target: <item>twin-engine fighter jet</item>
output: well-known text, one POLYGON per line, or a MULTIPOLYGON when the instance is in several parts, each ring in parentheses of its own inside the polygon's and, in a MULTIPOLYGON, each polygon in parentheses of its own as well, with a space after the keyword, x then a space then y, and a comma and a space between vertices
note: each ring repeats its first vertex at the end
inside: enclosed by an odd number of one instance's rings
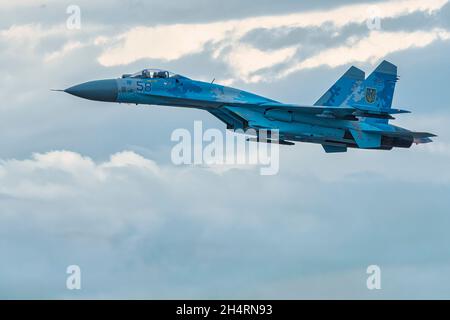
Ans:
POLYGON ((321 144, 327 153, 346 152, 348 148, 390 150, 395 147, 408 148, 414 143, 429 143, 435 135, 425 132, 415 132, 389 124, 393 114, 410 113, 407 111, 391 107, 397 78, 397 67, 390 62, 384 61, 366 78, 363 71, 353 66, 312 106, 286 104, 241 90, 217 84, 198 81, 163 70, 149 69, 133 74, 127 74, 118 79, 97 80, 73 86, 63 91, 73 95, 91 100, 124 103, 158 105, 204 109, 225 123, 229 130, 254 129, 256 133, 267 130, 279 129, 279 139, 275 140, 267 139, 263 141, 291 145, 295 142, 307 142, 321 144))

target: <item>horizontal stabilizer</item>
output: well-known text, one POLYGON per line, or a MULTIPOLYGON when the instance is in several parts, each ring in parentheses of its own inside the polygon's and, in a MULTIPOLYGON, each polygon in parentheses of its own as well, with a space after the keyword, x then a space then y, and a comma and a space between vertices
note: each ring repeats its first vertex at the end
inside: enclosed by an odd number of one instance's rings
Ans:
POLYGON ((425 132, 410 132, 414 138, 426 138, 437 137, 437 135, 431 133, 425 132))
POLYGON ((413 142, 416 144, 419 144, 430 143, 434 141, 427 137, 423 138, 414 138, 413 142))
POLYGON ((420 139, 421 138, 429 138, 436 137, 436 135, 431 133, 425 132, 415 132, 406 130, 400 131, 388 131, 376 130, 376 127, 372 130, 365 129, 362 131, 369 133, 377 134, 385 136, 398 137, 411 137, 420 139))
POLYGON ((397 109, 391 108, 388 113, 391 114, 398 114, 411 113, 411 111, 402 109, 397 109))
POLYGON ((412 112, 408 110, 396 109, 390 108, 392 109, 381 109, 374 107, 368 107, 364 105, 358 104, 352 104, 352 107, 359 110, 372 113, 375 114, 399 114, 410 113, 412 112))
POLYGON ((253 138, 247 138, 246 140, 250 142, 259 142, 270 143, 274 144, 287 145, 291 146, 296 144, 293 142, 288 141, 284 140, 278 140, 264 139, 260 139, 252 137, 253 138))
POLYGON ((322 146, 326 153, 338 153, 347 152, 347 147, 339 146, 330 145, 322 144, 322 146))

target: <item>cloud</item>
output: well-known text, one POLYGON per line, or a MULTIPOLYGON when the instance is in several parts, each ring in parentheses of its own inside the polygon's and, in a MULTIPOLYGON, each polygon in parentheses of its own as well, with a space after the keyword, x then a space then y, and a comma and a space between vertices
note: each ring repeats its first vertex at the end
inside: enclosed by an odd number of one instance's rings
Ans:
MULTIPOLYGON (((318 10, 298 15, 275 15, 260 3, 245 3, 237 15, 258 14, 265 10, 267 22, 261 16, 242 18, 223 28, 223 15, 236 16, 229 3, 209 17, 202 8, 201 15, 209 23, 185 23, 200 18, 187 15, 199 9, 176 2, 164 5, 148 19, 141 4, 124 8, 141 17, 126 22, 128 14, 117 14, 119 5, 83 2, 82 30, 65 33, 65 5, 27 10, 22 8, 3 14, 0 53, 2 95, 0 177, 0 254, 2 258, 0 277, 0 298, 315 298, 444 298, 449 296, 448 216, 450 186, 448 113, 438 113, 430 120, 431 113, 448 109, 442 96, 448 82, 448 43, 445 30, 436 29, 439 20, 425 15, 438 11, 441 2, 383 2, 382 15, 402 14, 399 28, 389 29, 384 20, 376 40, 387 35, 405 32, 408 48, 417 48, 407 29, 430 45, 419 52, 400 52, 395 59, 403 76, 397 87, 395 104, 413 110, 414 114, 398 116, 402 127, 439 134, 434 143, 386 152, 351 150, 345 155, 325 155, 320 145, 299 144, 291 148, 281 146, 280 173, 275 176, 260 177, 258 167, 231 168, 175 167, 168 162, 170 132, 200 119, 215 127, 225 128, 205 112, 178 108, 128 107, 82 100, 47 90, 128 72, 149 62, 210 80, 213 76, 260 82, 242 87, 277 99, 298 102, 315 98, 346 69, 306 69, 288 79, 265 83, 266 78, 335 47, 355 59, 373 59, 348 51, 371 35, 364 24, 365 7, 344 5, 357 11, 318 10), (186 27, 185 32, 174 31, 167 40, 156 44, 146 54, 156 53, 156 61, 139 61, 105 68, 96 58, 124 45, 127 33, 140 24, 145 28, 186 27), (375 263, 382 267, 383 291, 376 293, 365 290, 366 266, 375 263), (66 266, 77 263, 82 269, 83 289, 79 292, 65 290, 66 266), (191 31, 208 33, 198 43, 184 42, 168 61, 163 58, 166 43, 175 46, 179 35, 185 36, 191 31), (268 40, 263 37, 250 44, 244 34, 261 35, 264 25, 277 39, 270 47, 257 44, 268 40), (26 16, 25 22, 40 20, 21 29, 21 25, 8 26, 8 17, 26 16), (105 21, 105 25, 92 31, 86 22, 105 21), (311 26, 318 34, 301 41, 311 26), (65 45, 80 42, 84 47, 77 48, 64 50, 65 45), (216 22, 219 26, 209 34, 207 28, 216 22), (413 19, 405 15, 411 10, 417 13, 413 19), (415 22, 405 28, 404 20, 415 22), (52 22, 62 29, 54 32, 52 22), (164 25, 153 21, 174 21, 164 25), (340 35, 328 41, 335 31, 340 35), (52 53, 54 58, 42 64, 52 53)), ((303 4, 264 2, 274 8, 294 12, 303 4)), ((339 64, 343 61, 325 57, 327 63, 339 64)), ((401 44, 389 42, 396 49, 401 44)))
MULTIPOLYGON (((331 35, 340 29, 351 24, 364 24, 370 16, 369 4, 345 5, 335 9, 291 14, 245 18, 240 20, 234 20, 197 24, 179 24, 135 27, 123 33, 109 39, 103 52, 98 58, 99 63, 104 66, 114 66, 128 64, 144 58, 171 61, 210 49, 214 51, 214 57, 222 59, 229 64, 231 70, 236 71, 246 82, 257 82, 265 78, 253 74, 267 67, 270 60, 275 63, 293 61, 295 48, 281 48, 275 51, 265 51, 252 47, 242 42, 242 38, 249 32, 262 28, 267 29, 325 27, 331 35), (226 54, 221 54, 224 48, 227 48, 226 54), (252 53, 255 59, 249 59, 252 53), (261 63, 264 59, 268 63, 261 63)), ((435 0, 426 2, 413 0, 414 1, 393 1, 377 3, 376 8, 380 18, 394 18, 420 12, 431 14, 441 9, 449 1, 445 0, 435 0)), ((369 58, 374 59, 376 47, 365 45, 369 58)), ((384 48, 384 52, 395 52, 398 43, 392 48, 384 48)), ((382 40, 395 40, 390 38, 387 32, 382 40)), ((285 75, 299 67, 292 66, 285 75)), ((369 38, 365 41, 378 40, 369 38)), ((314 64, 308 60, 306 64, 314 64)))
POLYGON ((118 43, 112 46, 108 47, 98 60, 103 66, 111 66, 124 64, 128 64, 137 60, 145 58, 161 59, 169 61, 178 59, 186 55, 201 52, 207 42, 221 41, 224 37, 227 31, 220 23, 213 23, 208 25, 188 24, 184 25, 180 24, 156 27, 136 27, 125 33, 120 35, 115 39, 109 40, 118 43))
POLYGON ((62 26, 55 26, 46 28, 39 24, 32 24, 17 25, 13 25, 6 29, 0 30, 0 40, 8 41, 10 44, 19 45, 25 45, 29 47, 32 47, 38 44, 44 39, 48 37, 61 35, 68 31, 62 26))
POLYGON ((443 155, 449 158, 450 154, 450 143, 437 141, 433 143, 420 146, 420 151, 424 151, 438 155, 443 155))
MULTIPOLYGON (((0 160, 0 230, 4 236, 0 249, 8 258, 3 262, 0 277, 0 296, 30 298, 69 298, 75 296, 90 298, 215 298, 332 297, 336 298, 370 296, 364 288, 367 265, 375 263, 380 265, 387 280, 392 268, 396 268, 395 281, 386 280, 381 296, 386 297, 414 297, 416 291, 404 288, 419 288, 426 284, 440 291, 433 296, 441 297, 448 293, 448 285, 438 278, 449 263, 445 257, 448 219, 445 197, 436 195, 433 199, 433 220, 429 221, 429 210, 423 209, 423 189, 448 192, 449 185, 405 179, 406 174, 387 180, 389 172, 399 169, 398 164, 384 165, 383 154, 360 153, 342 158, 311 157, 317 150, 311 147, 306 150, 295 150, 296 158, 284 164, 290 169, 273 177, 260 177, 257 170, 233 170, 218 174, 202 168, 164 166, 130 151, 118 152, 105 161, 96 161, 71 151, 56 151, 34 155, 28 160, 0 160), (82 270, 83 290, 78 293, 64 290, 65 268, 70 264, 79 264, 82 270), (337 170, 347 173, 333 180, 322 178, 337 170), (411 266, 415 269, 414 274, 431 279, 431 284, 409 274, 411 266), (428 228, 434 231, 432 236, 421 233, 425 220, 428 228), (426 256, 416 246, 432 245, 426 256), (392 214, 401 208, 408 212, 407 223, 402 214, 392 214), (364 179, 351 178, 350 173, 363 175, 364 179), (350 287, 342 288, 342 283, 352 283, 350 287), (408 286, 400 282, 408 278, 408 286), (368 174, 368 168, 376 169, 368 174)), ((416 164, 412 163, 406 171, 414 171, 416 164)), ((389 158, 399 158, 394 152, 389 158)))
POLYGON ((44 60, 46 62, 50 62, 53 60, 61 58, 65 56, 71 52, 84 46, 81 42, 77 41, 73 41, 75 42, 68 42, 59 50, 47 54, 44 60))
MULTIPOLYGON (((151 26, 135 26, 119 33, 111 26, 83 22, 81 30, 68 30, 63 23, 52 26, 44 26, 39 23, 12 26, 0 31, 0 38, 17 50, 27 49, 31 56, 42 56, 42 60, 47 63, 56 63, 75 50, 82 48, 87 50, 94 48, 98 63, 103 66, 110 67, 127 65, 143 59, 159 60, 165 63, 178 61, 193 55, 207 53, 214 60, 228 66, 227 74, 222 77, 228 79, 228 85, 238 80, 250 83, 274 80, 274 70, 281 78, 299 70, 325 65, 334 67, 353 62, 374 62, 387 54, 415 47, 424 47, 438 38, 444 40, 448 38, 448 31, 443 29, 419 30, 412 32, 396 32, 385 30, 361 35, 361 29, 356 27, 353 34, 340 33, 343 29, 355 25, 364 26, 371 13, 372 4, 366 4, 348 4, 336 8, 309 11, 289 14, 269 15, 203 23, 189 23, 159 24, 151 26), (266 31, 312 29, 323 33, 321 46, 309 43, 288 44, 269 49, 259 48, 246 42, 246 35, 263 30, 266 31), (49 43, 49 39, 64 39, 65 43, 59 47, 41 46, 36 50, 38 44, 49 43), (328 37, 335 39, 339 35, 343 38, 342 45, 331 47, 326 45, 328 37), (414 41, 414 36, 426 40, 421 44, 419 40, 414 41), (398 38, 406 38, 408 43, 403 43, 398 38)), ((377 13, 381 19, 405 17, 415 13, 434 14, 447 4, 449 0, 416 1, 397 0, 376 3, 377 13)), ((277 32, 277 38, 289 37, 290 32, 277 32)))
POLYGON ((374 63, 391 53, 412 48, 421 48, 429 45, 435 41, 440 40, 446 40, 450 39, 450 32, 442 29, 434 29, 430 31, 402 32, 388 32, 372 31, 368 37, 353 41, 342 46, 325 50, 311 57, 305 59, 284 70, 280 77, 286 76, 294 72, 305 69, 314 68, 321 66, 328 66, 333 68, 355 62, 364 62, 369 61, 374 63))
MULTIPOLYGON (((36 4, 36 1, 32 0, 21 0, 23 1, 13 2, 1 2, 0 4, 0 8, 3 9, 21 9, 35 5, 37 6, 41 4, 36 4)), ((47 0, 46 2, 48 3, 55 2, 54 0, 47 0)))
POLYGON ((297 47, 290 47, 277 50, 267 51, 263 51, 246 44, 241 44, 236 46, 227 54, 225 54, 225 61, 229 64, 231 69, 235 72, 235 77, 248 82, 259 82, 262 78, 257 75, 253 75, 254 72, 266 68, 273 67, 292 58, 297 51, 297 47))
POLYGON ((63 196, 78 194, 80 190, 87 188, 92 188, 107 182, 114 170, 120 168, 133 168, 136 170, 144 171, 157 177, 160 171, 157 165, 152 161, 144 158, 135 153, 126 151, 112 155, 110 160, 99 165, 95 164, 92 159, 84 157, 77 153, 66 151, 55 151, 42 154, 34 154, 32 159, 20 161, 18 160, 0 160, 0 194, 11 196, 18 198, 27 198, 53 200, 63 196))

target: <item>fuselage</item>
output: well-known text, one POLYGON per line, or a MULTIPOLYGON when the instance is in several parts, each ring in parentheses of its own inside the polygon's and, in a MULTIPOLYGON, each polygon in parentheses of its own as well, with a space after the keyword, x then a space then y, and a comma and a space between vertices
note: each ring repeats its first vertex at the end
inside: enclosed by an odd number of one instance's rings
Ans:
POLYGON ((163 79, 142 79, 126 78, 116 79, 118 90, 116 102, 171 106, 201 108, 217 108, 228 104, 251 103, 258 104, 275 101, 270 99, 237 89, 216 84, 193 80, 179 76, 163 79))
POLYGON ((240 129, 271 130, 275 129, 279 131, 280 139, 287 141, 297 141, 317 143, 339 150, 330 152, 340 152, 348 147, 363 148, 365 143, 371 149, 392 149, 392 147, 410 147, 414 140, 414 136, 408 130, 388 124, 388 122, 354 117, 348 118, 331 116, 327 114, 310 114, 303 108, 301 112, 297 112, 295 108, 282 108, 288 106, 271 99, 245 91, 213 83, 198 81, 164 71, 156 71, 152 69, 145 69, 140 73, 133 75, 125 75, 121 78, 92 81, 71 87, 63 91, 77 96, 91 100, 122 103, 170 106, 202 109, 207 111, 226 123, 227 129, 234 130, 240 129), (371 141, 357 141, 359 137, 357 133, 361 132, 364 138, 371 138, 370 133, 373 129, 379 132, 388 132, 387 136, 379 134, 377 145, 370 145, 371 141), (267 109, 267 105, 273 106, 267 109))
POLYGON ((279 130, 280 136, 287 137, 291 140, 309 142, 320 141, 324 139, 337 140, 343 140, 346 128, 350 121, 319 118, 313 116, 294 114, 290 120, 283 119, 283 114, 278 115, 274 112, 267 114, 257 108, 246 108, 245 105, 252 104, 257 105, 267 103, 278 103, 277 101, 245 91, 217 84, 198 81, 176 76, 171 78, 157 79, 123 78, 92 81, 67 89, 66 91, 81 97, 93 100, 101 100, 109 102, 170 106, 203 109, 208 110, 219 109, 225 106, 230 106, 235 114, 246 120, 245 126, 236 128, 245 130, 249 128, 258 129, 262 128, 279 130), (115 92, 111 96, 110 92, 115 92))

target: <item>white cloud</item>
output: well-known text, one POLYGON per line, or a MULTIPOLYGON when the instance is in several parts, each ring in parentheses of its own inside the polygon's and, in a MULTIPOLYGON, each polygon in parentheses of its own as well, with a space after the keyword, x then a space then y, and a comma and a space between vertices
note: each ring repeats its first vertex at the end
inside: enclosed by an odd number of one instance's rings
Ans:
POLYGON ((160 176, 161 171, 157 164, 152 160, 147 159, 133 152, 129 151, 124 151, 119 153, 112 155, 109 162, 104 163, 100 165, 100 168, 130 168, 134 167, 140 170, 145 170, 149 172, 155 176, 160 176))
POLYGON ((54 199, 66 195, 78 194, 81 189, 88 188, 94 188, 106 183, 108 179, 114 176, 112 173, 121 168, 133 168, 138 171, 145 172, 155 177, 159 176, 160 170, 154 162, 132 152, 123 152, 112 155, 109 161, 97 165, 92 159, 80 155, 80 154, 68 151, 54 151, 43 154, 34 154, 32 158, 27 160, 0 160, 0 194, 8 195, 20 198, 31 198, 54 199))
MULTIPOLYGON (((37 7, 42 4, 40 3, 36 3, 36 1, 34 0, 23 0, 19 1, 4 1, 0 2, 0 8, 4 10, 15 9, 23 9, 27 7, 37 7)), ((57 2, 54 0, 46 0, 46 3, 57 2)))
MULTIPOLYGON (((367 10, 369 4, 345 5, 335 9, 282 15, 266 16, 248 18, 218 22, 198 24, 185 24, 159 25, 151 27, 136 27, 108 40, 103 39, 103 43, 109 43, 98 58, 99 63, 105 66, 112 66, 128 64, 143 58, 158 59, 169 61, 176 60, 184 56, 204 51, 209 43, 215 49, 214 57, 220 58, 229 63, 231 69, 238 71, 238 75, 247 81, 260 81, 261 77, 250 77, 251 73, 262 69, 269 65, 271 61, 278 63, 283 60, 290 61, 293 55, 293 48, 283 48, 270 52, 265 52, 241 43, 241 38, 248 32, 259 28, 272 29, 278 28, 319 27, 326 25, 332 25, 336 29, 354 23, 362 24, 369 18, 367 10), (228 48, 228 54, 220 54, 224 48, 228 48), (253 53, 254 59, 249 58, 253 53), (262 63, 265 59, 266 63, 262 63)), ((417 12, 424 12, 430 14, 442 8, 449 0, 420 1, 416 0, 407 1, 401 0, 381 2, 376 5, 381 19, 398 17, 417 12)), ((391 52, 396 50, 385 48, 384 52, 391 52)), ((366 45, 368 51, 374 48, 366 45)), ((375 53, 369 51, 369 56, 375 53)))
MULTIPOLYGON (((36 154, 29 159, 0 159, 0 251, 3 257, 0 275, 0 298, 237 298, 360 297, 365 293, 366 261, 380 263, 386 275, 393 270, 388 266, 394 262, 398 268, 380 294, 393 298, 445 297, 449 295, 447 247, 449 240, 448 189, 450 179, 448 144, 448 115, 437 115, 434 123, 428 123, 426 115, 437 107, 433 103, 424 106, 424 115, 414 114, 409 118, 417 122, 405 127, 438 133, 437 143, 389 152, 351 150, 346 155, 326 155, 319 145, 300 144, 291 148, 282 146, 280 174, 270 177, 261 177, 257 169, 219 171, 166 165, 128 151, 109 155, 130 143, 148 146, 147 154, 165 158, 158 145, 166 144, 170 125, 163 121, 189 121, 187 114, 204 115, 193 111, 128 110, 110 105, 82 101, 48 92, 50 85, 64 86, 111 73, 108 69, 90 63, 101 48, 81 48, 72 63, 66 63, 72 56, 59 56, 55 61, 65 66, 64 71, 39 62, 56 49, 60 51, 68 41, 83 41, 71 33, 61 41, 51 34, 40 39, 55 37, 39 48, 34 63, 22 63, 24 52, 15 48, 15 44, 26 44, 33 30, 3 32, 5 47, 13 53, 2 59, 13 72, 3 76, 2 91, 10 109, 2 114, 2 151, 9 156, 17 158, 32 151, 67 147, 88 152, 89 157, 68 150, 36 154), (64 289, 65 266, 75 263, 81 265, 83 272, 83 291, 75 293, 64 289), (15 100, 26 95, 30 99, 20 103, 15 100), (16 88, 26 88, 18 96, 16 88), (407 271, 412 264, 417 272, 407 271)), ((245 73, 233 72, 244 79, 265 66, 264 62, 249 61, 238 30, 234 30, 212 46, 221 62, 237 52, 233 61, 244 69, 245 73)), ((280 96, 301 99, 305 89, 314 85, 291 85, 292 96, 286 86, 275 88, 280 96)), ((290 51, 277 53, 283 47, 273 50, 259 50, 256 55, 273 59, 273 64, 288 58, 290 51)), ((402 88, 401 96, 417 97, 414 82, 402 88)), ((93 45, 109 47, 115 38, 100 38, 93 45)), ((436 92, 445 87, 442 81, 427 95, 438 96, 436 92)), ((210 67, 197 65, 204 75, 211 71, 210 67)), ((264 93, 268 86, 251 86, 264 93)), ((431 66, 427 80, 437 67, 431 66)), ((200 50, 209 49, 206 41, 200 50)), ((284 23, 283 18, 270 23, 284 23)), ((433 2, 422 1, 425 7, 433 2)), ((313 78, 310 83, 324 80, 313 78)))
POLYGON ((267 51, 263 51, 246 44, 238 44, 227 54, 225 54, 225 60, 230 66, 233 71, 235 71, 235 76, 247 82, 258 82, 261 80, 261 76, 257 75, 252 75, 253 72, 279 64, 289 60, 293 57, 298 47, 290 47, 277 50, 267 51))
MULTIPOLYGON (((169 185, 174 186, 174 193, 178 192, 175 186, 192 183, 193 185, 204 184, 204 173, 209 172, 216 178, 225 178, 224 173, 232 177, 235 170, 251 172, 251 176, 259 172, 255 166, 231 166, 227 165, 219 166, 191 167, 161 166, 153 161, 131 151, 124 151, 111 155, 108 161, 97 163, 90 158, 71 151, 53 151, 44 154, 37 153, 33 155, 31 159, 19 160, 14 159, 0 160, 0 194, 27 199, 55 200, 61 197, 94 193, 100 188, 108 188, 119 181, 138 189, 141 184, 169 185), (138 181, 132 181, 138 175, 138 181)), ((405 152, 414 153, 421 150, 424 157, 426 153, 442 156, 439 161, 446 164, 449 153, 448 142, 440 141, 425 145, 414 146, 409 150, 390 151, 391 166, 385 167, 383 157, 389 153, 359 150, 350 150, 349 154, 334 157, 324 156, 322 149, 318 146, 303 144, 291 148, 287 147, 280 150, 281 156, 280 168, 282 173, 289 173, 295 175, 311 175, 325 182, 343 181, 356 174, 364 173, 369 167, 372 172, 390 179, 411 180, 424 181, 429 177, 434 181, 434 175, 430 171, 439 170, 438 161, 435 168, 430 168, 413 177, 407 173, 414 168, 414 163, 401 165, 405 152), (304 156, 305 151, 309 154, 321 154, 317 157, 304 156), (340 171, 335 171, 336 166, 340 167, 340 171), (335 164, 330 167, 330 160, 335 164), (404 170, 397 170, 400 166, 404 170)), ((450 181, 449 175, 441 174, 440 181, 450 181)), ((189 196, 192 190, 184 196, 189 196)))
POLYGON ((51 62, 61 58, 76 49, 101 43, 101 37, 91 40, 89 39, 90 35, 101 31, 106 30, 104 26, 89 24, 84 24, 80 30, 69 30, 64 23, 49 26, 38 23, 28 23, 30 24, 14 25, 0 30, 0 42, 6 43, 6 51, 13 55, 19 50, 23 53, 27 52, 32 57, 37 57, 45 62, 51 62), (36 50, 44 41, 49 39, 61 42, 65 41, 61 48, 53 51, 45 46, 36 50))
POLYGON ((358 40, 353 39, 353 41, 345 45, 325 50, 313 56, 298 62, 283 72, 279 77, 283 77, 289 74, 303 69, 314 68, 325 65, 333 68, 343 65, 355 62, 364 62, 368 61, 374 63, 391 53, 412 48, 419 48, 427 46, 433 42, 439 40, 448 40, 450 37, 450 32, 442 29, 435 29, 430 31, 402 32, 392 32, 374 31, 370 33, 368 37, 365 37, 358 40))
POLYGON ((207 25, 189 24, 181 24, 152 27, 136 27, 116 37, 117 44, 107 48, 99 58, 99 62, 105 66, 112 66, 130 63, 143 58, 149 58, 160 59, 169 61, 178 59, 183 56, 196 53, 201 52, 207 42, 217 42, 222 40, 225 36, 227 29, 220 23, 212 23, 207 25))
MULTIPOLYGON (((275 177, 260 177, 258 171, 238 170, 217 174, 201 168, 167 168, 130 151, 120 152, 103 161, 96 161, 70 151, 57 151, 35 155, 30 159, 0 161, 0 229, 3 239, 0 249, 8 258, 3 262, 0 277, 0 297, 52 298, 73 297, 64 287, 65 266, 78 263, 84 271, 82 296, 88 298, 99 297, 146 298, 257 297, 357 297, 364 288, 366 260, 376 260, 386 271, 392 264, 392 256, 396 257, 396 263, 414 264, 424 276, 434 273, 421 268, 423 263, 440 262, 448 238, 446 200, 439 194, 434 199, 433 219, 429 221, 429 211, 422 207, 424 191, 433 188, 444 194, 449 186, 404 179, 423 161, 417 157, 402 166, 397 162, 406 159, 398 153, 353 152, 344 156, 325 155, 320 147, 284 148, 296 156, 284 165, 289 168, 275 177), (420 245, 433 246, 435 254, 425 257, 408 235, 426 222, 433 234, 415 241, 420 245), (338 180, 321 179, 336 172, 343 172, 338 180), (361 269, 361 280, 354 274, 346 276, 347 272, 361 269), (343 291, 341 284, 350 281, 355 286, 343 291), (336 283, 321 282, 320 276, 330 280, 330 272, 336 283), (364 174, 373 173, 356 180, 350 174, 364 174), (401 176, 388 177, 392 172, 404 170, 401 176), (396 215, 386 209, 386 202, 396 210, 396 215), (385 242, 393 243, 386 252, 385 242), (406 226, 404 216, 407 212, 408 218, 406 226), (388 223, 392 228, 381 228, 388 223), (246 282, 251 273, 252 281, 246 282)), ((404 285, 397 283, 394 289, 383 291, 386 296, 404 297, 404 285)), ((438 279, 432 285, 444 291, 438 297, 448 292, 447 284, 438 279)), ((427 174, 431 182, 436 176, 427 174)))
POLYGON ((72 38, 79 35, 102 31, 106 28, 100 25, 90 24, 84 24, 81 29, 72 30, 67 28, 65 24, 45 25, 38 23, 30 23, 28 24, 14 24, 7 28, 0 30, 0 39, 19 44, 28 43, 36 44, 44 39, 52 37, 63 36, 67 38, 72 38))
POLYGON ((32 47, 38 44, 44 39, 48 37, 60 35, 64 34, 67 30, 64 26, 60 26, 44 27, 39 24, 25 24, 23 25, 13 25, 6 29, 0 30, 0 40, 6 41, 10 44, 17 45, 24 45, 28 47, 32 47))
POLYGON ((47 54, 45 57, 44 61, 46 62, 50 62, 53 60, 61 58, 65 56, 75 50, 84 47, 85 45, 78 41, 73 41, 75 42, 67 42, 61 49, 47 54))
MULTIPOLYGON (((368 8, 373 4, 353 4, 327 10, 321 10, 279 15, 271 15, 205 23, 162 24, 153 26, 138 26, 116 35, 108 35, 113 31, 110 27, 84 23, 82 29, 75 31, 67 29, 64 23, 50 27, 39 24, 14 25, 0 31, 0 40, 5 40, 13 50, 26 49, 35 56, 34 48, 45 39, 58 36, 63 37, 66 42, 59 49, 43 53, 42 59, 46 62, 53 62, 82 47, 98 46, 103 50, 97 58, 99 63, 104 66, 126 65, 145 58, 162 60, 167 62, 177 60, 186 56, 212 50, 212 58, 225 62, 234 78, 229 81, 240 79, 246 82, 257 82, 267 80, 262 70, 282 62, 286 64, 287 69, 279 75, 284 76, 295 71, 320 65, 320 59, 326 65, 335 66, 354 61, 374 61, 382 55, 416 46, 424 46, 430 44, 429 37, 434 31, 418 31, 410 34, 402 33, 397 34, 386 32, 373 33, 367 38, 359 39, 354 35, 349 37, 346 46, 331 48, 311 57, 306 57, 301 61, 295 60, 295 52, 302 44, 268 50, 260 49, 243 42, 242 38, 249 32, 261 28, 272 30, 278 28, 325 27, 332 37, 343 27, 353 23, 364 24, 369 17, 368 8), (426 41, 422 44, 411 44, 414 36, 420 36, 426 41), (407 43, 398 42, 398 37, 406 36, 407 43), (81 36, 94 37, 89 40, 76 40, 81 36), (356 42, 357 49, 349 45, 351 39, 356 42)), ((449 0, 440 0, 422 1, 416 0, 383 1, 376 4, 381 19, 401 17, 417 12, 431 14, 440 10, 449 0)), ((448 32, 441 29, 439 39, 448 38, 448 32)))

